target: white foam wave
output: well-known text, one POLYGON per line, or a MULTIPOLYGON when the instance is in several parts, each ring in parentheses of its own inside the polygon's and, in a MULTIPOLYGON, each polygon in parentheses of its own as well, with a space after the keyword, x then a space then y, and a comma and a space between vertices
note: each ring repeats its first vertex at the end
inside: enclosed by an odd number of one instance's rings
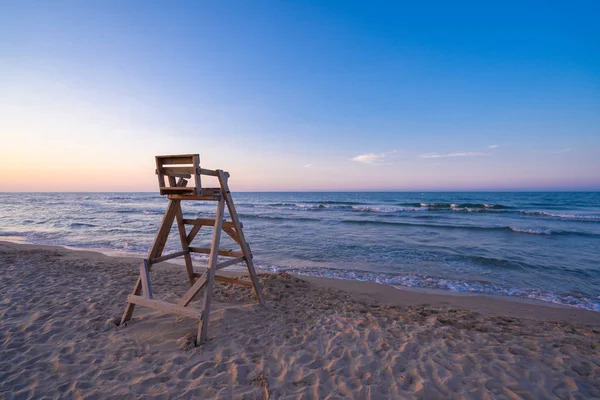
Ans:
POLYGON ((271 265, 259 265, 258 268, 273 272, 285 272, 295 274, 346 280, 352 280, 381 283, 391 285, 401 289, 402 287, 435 289, 452 291, 511 296, 534 299, 557 304, 567 305, 600 312, 600 302, 586 297, 571 293, 562 295, 544 291, 530 289, 508 288, 491 282, 477 281, 463 281, 431 276, 426 276, 410 273, 400 275, 353 270, 348 270, 328 268, 311 268, 283 267, 271 265))
POLYGON ((567 214, 560 214, 541 211, 522 211, 523 214, 527 215, 536 216, 540 216, 554 218, 558 218, 568 220, 593 221, 600 221, 600 216, 583 215, 567 214))
POLYGON ((322 209, 331 208, 327 205, 323 204, 317 204, 295 203, 279 203, 277 204, 264 204, 254 205, 254 208, 273 209, 296 210, 309 210, 322 209))
POLYGON ((360 212, 386 213, 393 213, 403 211, 422 211, 426 210, 422 208, 410 207, 397 207, 389 206, 385 207, 385 206, 381 207, 371 206, 352 206, 352 210, 360 212))
POLYGON ((543 230, 539 229, 535 229, 519 228, 511 226, 509 226, 509 229, 514 232, 521 233, 531 234, 544 235, 548 235, 552 234, 552 231, 548 229, 543 230))

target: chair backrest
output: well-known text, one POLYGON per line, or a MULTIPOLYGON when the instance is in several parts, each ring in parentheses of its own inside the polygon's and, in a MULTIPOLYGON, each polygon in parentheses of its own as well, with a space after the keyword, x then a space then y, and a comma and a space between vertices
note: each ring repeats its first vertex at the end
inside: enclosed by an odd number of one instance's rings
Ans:
POLYGON ((158 177, 160 195, 178 194, 187 195, 200 195, 202 191, 200 175, 199 154, 186 154, 184 155, 168 155, 156 156, 156 173, 158 177), (191 179, 191 185, 187 187, 188 179, 191 179))

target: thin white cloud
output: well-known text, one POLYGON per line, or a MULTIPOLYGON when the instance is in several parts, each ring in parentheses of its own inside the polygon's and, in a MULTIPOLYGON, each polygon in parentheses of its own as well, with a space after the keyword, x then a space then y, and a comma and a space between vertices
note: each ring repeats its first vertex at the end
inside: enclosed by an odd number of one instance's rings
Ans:
POLYGON ((304 168, 311 168, 312 166, 312 164, 308 164, 304 165, 304 168))
POLYGON ((486 148, 491 149, 497 148, 500 146, 496 144, 492 144, 494 145, 490 145, 486 148))
POLYGON ((571 148, 566 148, 559 150, 550 152, 550 154, 561 154, 566 153, 572 150, 571 148))
POLYGON ((351 160, 359 163, 368 164, 373 164, 382 162, 384 159, 386 154, 384 153, 379 154, 371 153, 367 153, 369 154, 364 154, 353 157, 351 160))
POLYGON ((455 157, 477 157, 488 156, 491 154, 480 152, 458 152, 454 153, 449 153, 445 154, 433 153, 423 154, 419 155, 419 158, 428 159, 444 158, 455 157))

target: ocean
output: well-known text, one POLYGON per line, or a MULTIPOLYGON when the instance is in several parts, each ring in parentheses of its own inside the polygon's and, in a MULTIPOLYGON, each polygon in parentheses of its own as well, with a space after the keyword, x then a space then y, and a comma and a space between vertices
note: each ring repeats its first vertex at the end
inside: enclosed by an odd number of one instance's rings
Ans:
MULTIPOLYGON (((333 193, 303 193, 234 193, 234 199, 258 268, 270 271, 286 271, 298 274, 384 283, 400 287, 416 287, 523 297, 600 311, 600 192, 497 193, 493 192, 417 193, 394 192, 372 193, 355 192, 333 193)), ((155 193, 0 193, 0 239, 20 239, 32 243, 119 250, 143 256, 148 250, 168 201, 155 193)), ((184 202, 183 209, 185 218, 210 217, 215 211, 215 202, 184 202)), ((211 229, 204 227, 194 245, 209 244, 211 229)), ((173 230, 166 251, 179 249, 178 236, 173 230)), ((222 247, 231 247, 231 240, 224 234, 222 247)))

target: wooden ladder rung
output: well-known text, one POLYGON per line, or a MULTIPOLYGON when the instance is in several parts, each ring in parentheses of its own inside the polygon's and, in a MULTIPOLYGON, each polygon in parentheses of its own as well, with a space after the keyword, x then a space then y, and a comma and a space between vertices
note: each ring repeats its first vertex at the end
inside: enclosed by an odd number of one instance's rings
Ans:
MULTIPOLYGON (((187 225, 213 226, 214 226, 216 221, 215 219, 205 218, 198 218, 196 219, 183 219, 183 223, 187 225)), ((230 228, 234 228, 235 226, 233 222, 229 221, 223 221, 223 227, 230 228)))
POLYGON ((228 277, 223 276, 215 275, 215 280, 224 282, 246 286, 252 286, 252 282, 244 280, 228 277))
POLYGON ((219 270, 230 266, 239 263, 243 262, 247 259, 243 256, 242 257, 238 257, 227 261, 222 262, 216 265, 216 270, 219 270))
POLYGON ((127 302, 147 307, 156 309, 164 312, 181 315, 187 317, 197 319, 202 319, 202 311, 196 309, 185 307, 170 303, 158 300, 150 299, 141 296, 133 295, 129 295, 127 298, 127 302))
MULTIPOLYGON (((239 251, 235 251, 230 249, 220 249, 218 252, 219 257, 220 256, 235 257, 243 257, 243 252, 239 251)), ((193 253, 208 254, 212 253, 211 252, 211 248, 189 247, 189 251, 193 253)))
MULTIPOLYGON (((252 286, 252 282, 240 279, 228 277, 217 275, 215 275, 215 280, 230 283, 237 284, 247 286, 252 286)), ((200 278, 204 275, 200 273, 195 273, 194 275, 199 278, 200 278)))
POLYGON ((162 256, 154 258, 149 261, 153 264, 155 264, 164 261, 182 256, 186 254, 190 254, 188 250, 185 250, 181 251, 162 256))

